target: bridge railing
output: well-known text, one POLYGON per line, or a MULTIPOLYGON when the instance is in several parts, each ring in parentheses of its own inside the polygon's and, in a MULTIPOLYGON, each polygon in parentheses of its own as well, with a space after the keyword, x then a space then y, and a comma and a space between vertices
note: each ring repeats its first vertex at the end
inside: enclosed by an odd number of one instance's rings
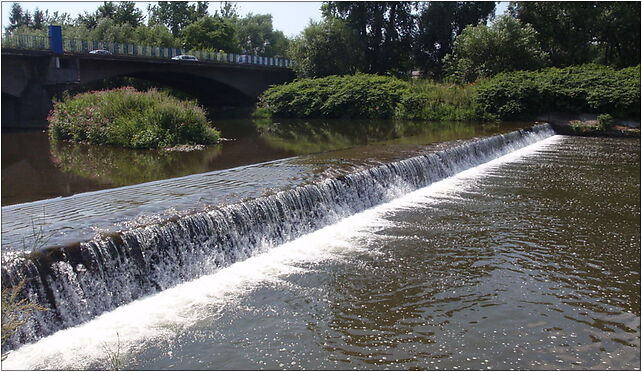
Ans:
POLYGON ((43 36, 20 34, 16 34, 14 35, 8 35, 2 37, 2 47, 7 48, 23 49, 38 50, 46 50, 50 49, 49 41, 48 37, 43 36))
MULTIPOLYGON (((121 43, 98 41, 93 41, 74 39, 63 39, 63 48, 65 52, 80 53, 88 53, 94 50, 106 50, 115 55, 136 56, 158 58, 171 58, 178 55, 185 54, 194 55, 200 61, 221 63, 242 64, 248 64, 289 68, 293 66, 293 61, 284 58, 256 56, 252 55, 242 55, 231 53, 204 51, 188 51, 178 48, 154 47, 125 43, 121 43)), ((48 37, 21 34, 4 36, 2 42, 2 47, 22 49, 43 50, 50 49, 48 37)))

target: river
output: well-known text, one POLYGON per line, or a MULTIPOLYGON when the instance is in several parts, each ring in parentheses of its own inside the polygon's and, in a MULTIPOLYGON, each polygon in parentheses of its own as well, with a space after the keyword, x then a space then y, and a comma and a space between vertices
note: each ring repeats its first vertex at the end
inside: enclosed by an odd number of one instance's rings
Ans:
POLYGON ((640 140, 587 138, 552 135, 418 189, 395 190, 383 203, 365 208, 292 239, 256 251, 243 260, 121 306, 80 325, 63 330, 11 352, 2 368, 35 369, 178 369, 182 370, 315 369, 543 369, 640 369, 640 140))
MULTIPOLYGON (((390 144, 419 145, 485 136, 525 127, 533 124, 524 122, 504 123, 492 125, 470 122, 433 123, 423 124, 402 123, 403 130, 368 131, 343 133, 334 131, 314 131, 328 123, 321 121, 282 121, 294 127, 311 128, 305 132, 278 135, 271 133, 259 134, 254 130, 255 122, 249 119, 215 119, 216 125, 225 129, 222 134, 232 140, 197 151, 186 152, 151 150, 135 150, 104 146, 64 143, 50 143, 46 131, 3 131, 2 136, 2 202, 3 206, 147 182, 224 169, 291 157, 366 146, 377 148, 390 144)), ((350 128, 366 128, 391 127, 388 123, 378 120, 363 122, 334 120, 332 126, 350 128)))

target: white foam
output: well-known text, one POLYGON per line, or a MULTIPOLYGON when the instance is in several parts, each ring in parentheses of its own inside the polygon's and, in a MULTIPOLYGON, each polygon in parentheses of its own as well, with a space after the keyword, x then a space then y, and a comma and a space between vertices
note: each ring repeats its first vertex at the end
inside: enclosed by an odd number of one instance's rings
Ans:
POLYGON ((562 140, 563 136, 553 136, 428 186, 344 219, 334 224, 221 270, 213 275, 208 275, 122 306, 79 326, 63 330, 11 352, 2 364, 2 369, 84 369, 93 364, 107 363, 106 359, 110 351, 119 350, 125 360, 128 352, 144 349, 147 344, 162 340, 171 340, 183 329, 189 327, 216 309, 223 310, 236 303, 244 294, 258 286, 276 282, 286 275, 301 271, 301 264, 340 259, 363 249, 356 244, 354 238, 361 233, 381 228, 385 223, 382 217, 389 212, 428 203, 436 198, 450 197, 466 188, 471 182, 505 163, 514 161, 556 144, 562 140))

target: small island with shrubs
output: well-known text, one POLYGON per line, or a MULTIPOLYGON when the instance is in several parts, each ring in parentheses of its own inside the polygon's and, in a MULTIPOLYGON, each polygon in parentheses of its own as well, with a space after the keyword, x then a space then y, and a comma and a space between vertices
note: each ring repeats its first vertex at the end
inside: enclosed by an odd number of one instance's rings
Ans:
POLYGON ((142 92, 129 87, 81 93, 64 99, 55 103, 49 117, 49 134, 53 141, 67 141, 141 149, 150 149, 167 148, 178 145, 204 145, 216 143, 221 135, 208 120, 205 112, 196 102, 180 100, 163 91, 152 89, 142 92))

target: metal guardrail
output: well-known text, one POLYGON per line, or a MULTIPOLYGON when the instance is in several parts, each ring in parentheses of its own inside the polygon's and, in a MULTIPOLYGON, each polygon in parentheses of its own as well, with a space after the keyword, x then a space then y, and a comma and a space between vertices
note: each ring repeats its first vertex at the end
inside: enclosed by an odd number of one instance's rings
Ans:
POLYGON ((49 41, 49 37, 21 34, 5 36, 2 37, 2 47, 21 49, 42 50, 46 50, 50 49, 49 41))
MULTIPOLYGON (((289 68, 293 66, 294 62, 290 59, 271 57, 266 57, 251 55, 242 55, 231 53, 203 51, 192 51, 188 52, 182 49, 178 48, 155 47, 109 42, 80 40, 76 39, 63 39, 63 48, 65 52, 82 53, 88 53, 94 50, 107 50, 114 55, 147 57, 158 58, 171 58, 178 55, 188 54, 193 55, 201 61, 221 63, 244 64, 248 64, 289 68)), ((2 47, 19 49, 36 50, 50 50, 49 37, 32 35, 18 34, 6 36, 2 37, 2 47)))

